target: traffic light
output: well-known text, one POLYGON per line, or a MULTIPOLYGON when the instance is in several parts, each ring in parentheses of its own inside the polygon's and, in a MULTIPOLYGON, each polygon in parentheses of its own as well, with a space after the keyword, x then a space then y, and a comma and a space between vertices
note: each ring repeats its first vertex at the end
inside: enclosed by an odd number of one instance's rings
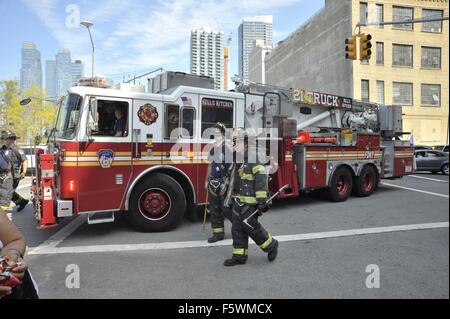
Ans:
POLYGON ((355 35, 353 35, 345 40, 346 48, 345 46, 346 56, 345 54, 346 59, 356 60, 357 59, 356 40, 357 36, 355 35))
POLYGON ((366 34, 362 33, 360 36, 359 40, 360 42, 360 60, 370 60, 372 52, 371 50, 372 46, 371 41, 372 37, 370 34, 366 34))

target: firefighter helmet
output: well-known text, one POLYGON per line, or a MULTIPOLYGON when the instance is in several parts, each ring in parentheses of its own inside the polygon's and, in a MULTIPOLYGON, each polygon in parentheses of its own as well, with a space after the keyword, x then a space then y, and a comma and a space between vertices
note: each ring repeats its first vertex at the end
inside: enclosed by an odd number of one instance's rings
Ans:
POLYGON ((11 139, 18 139, 17 135, 16 134, 16 133, 9 131, 2 131, 1 134, 1 138, 2 140, 11 139))
POLYGON ((217 122, 213 127, 219 130, 220 134, 223 136, 225 136, 226 128, 226 126, 221 122, 217 122))

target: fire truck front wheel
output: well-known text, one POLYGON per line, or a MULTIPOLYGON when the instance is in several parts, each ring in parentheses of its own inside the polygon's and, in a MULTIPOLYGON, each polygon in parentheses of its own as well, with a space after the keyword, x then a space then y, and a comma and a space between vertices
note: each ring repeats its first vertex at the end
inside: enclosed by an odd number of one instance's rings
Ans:
POLYGON ((167 231, 176 227, 182 219, 186 209, 186 199, 182 186, 173 178, 164 174, 157 173, 150 176, 138 184, 134 190, 130 198, 130 209, 126 214, 127 218, 132 225, 140 231, 149 232, 167 231))
POLYGON ((341 202, 347 200, 350 195, 352 191, 353 183, 352 173, 350 171, 347 167, 338 167, 334 173, 331 179, 330 187, 327 190, 328 197, 331 201, 336 202, 341 202))
POLYGON ((371 195, 374 191, 377 186, 378 176, 375 168, 370 165, 366 165, 362 170, 360 174, 354 179, 353 194, 358 197, 366 197, 371 195))

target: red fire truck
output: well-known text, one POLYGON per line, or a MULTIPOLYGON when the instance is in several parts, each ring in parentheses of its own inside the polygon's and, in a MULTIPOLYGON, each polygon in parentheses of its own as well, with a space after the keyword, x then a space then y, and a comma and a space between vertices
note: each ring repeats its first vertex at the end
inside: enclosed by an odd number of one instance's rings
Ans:
POLYGON ((402 112, 400 106, 387 106, 360 102, 339 96, 303 90, 238 85, 234 91, 224 92, 202 87, 198 81, 159 86, 158 91, 147 93, 140 87, 124 85, 114 88, 107 88, 103 79, 94 78, 70 89, 59 109, 55 128, 49 139, 48 149, 38 155, 37 174, 33 184, 35 214, 41 228, 56 226, 61 218, 88 213, 88 223, 113 222, 115 212, 123 212, 135 228, 144 231, 162 231, 174 228, 184 215, 195 216, 199 205, 205 204, 205 176, 208 163, 207 146, 213 144, 213 139, 204 137, 201 133, 219 121, 231 128, 244 127, 263 128, 271 132, 259 137, 263 143, 276 143, 276 168, 270 176, 269 188, 274 192, 284 185, 290 185, 280 194, 280 198, 295 197, 312 190, 325 189, 331 201, 344 201, 352 194, 360 197, 369 196, 376 188, 381 178, 399 178, 413 172, 413 145, 400 139, 402 133, 402 112), (115 124, 122 123, 119 133, 115 124))

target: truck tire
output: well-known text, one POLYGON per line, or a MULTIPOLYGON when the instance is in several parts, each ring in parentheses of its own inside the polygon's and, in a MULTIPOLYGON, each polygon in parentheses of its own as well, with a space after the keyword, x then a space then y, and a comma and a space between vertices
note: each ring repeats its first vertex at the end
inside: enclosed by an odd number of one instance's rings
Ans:
POLYGON ((447 163, 443 165, 441 169, 441 170, 444 175, 449 175, 449 164, 447 163))
POLYGON ((377 173, 374 167, 370 165, 366 165, 362 170, 359 176, 355 177, 353 187, 353 195, 360 197, 365 197, 369 196, 373 193, 377 186, 378 182, 378 178, 377 173))
POLYGON ((353 181, 352 175, 349 169, 345 167, 338 167, 334 173, 331 179, 330 187, 327 190, 327 195, 328 199, 334 202, 341 202, 346 200, 350 195, 352 191, 353 181))
POLYGON ((173 178, 167 175, 159 173, 155 173, 137 185, 130 197, 130 203, 129 210, 125 215, 132 226, 141 231, 146 232, 159 232, 171 230, 179 224, 186 210, 186 197, 180 184, 173 178))

